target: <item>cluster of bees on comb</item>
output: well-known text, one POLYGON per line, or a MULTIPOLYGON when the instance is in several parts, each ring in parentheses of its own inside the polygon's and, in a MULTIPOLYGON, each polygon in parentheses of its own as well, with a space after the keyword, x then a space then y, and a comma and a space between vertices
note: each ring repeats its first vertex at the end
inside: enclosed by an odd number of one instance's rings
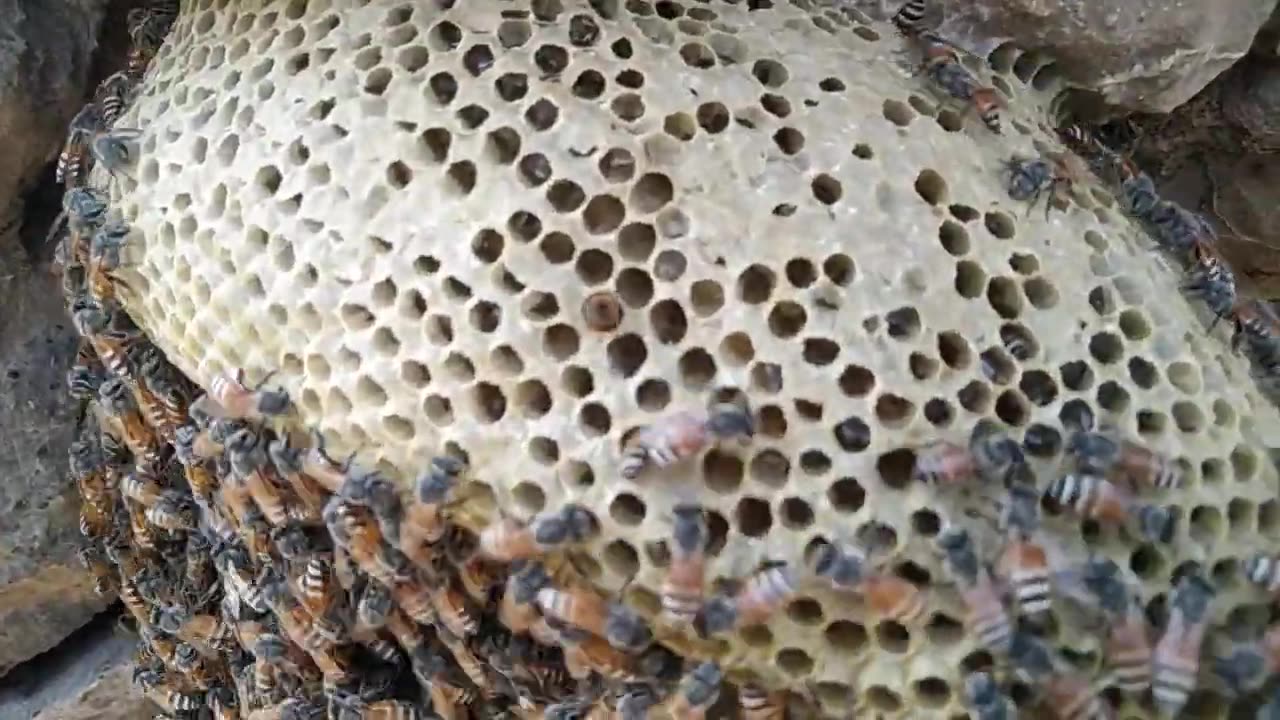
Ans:
MULTIPOLYGON (((67 385, 89 411, 68 454, 82 498, 82 558, 102 594, 118 593, 140 640, 133 679, 169 718, 276 720, 410 720, 418 718, 695 719, 711 716, 713 705, 746 720, 779 720, 816 715, 805 692, 770 691, 756 678, 734 678, 713 659, 679 651, 646 617, 595 590, 564 553, 601 532, 593 510, 573 502, 522 521, 503 516, 478 529, 462 517, 469 463, 461 449, 433 458, 405 494, 390 476, 330 457, 319 434, 301 427, 288 394, 237 374, 216 376, 203 394, 133 325, 115 297, 129 227, 110 212, 104 192, 87 184, 95 162, 115 177, 138 161, 137 131, 113 128, 176 16, 176 2, 157 0, 129 14, 133 45, 127 69, 108 78, 74 121, 58 165, 66 230, 58 245, 69 308, 83 342, 67 385)), ((1194 566, 1176 580, 1161 618, 1152 618, 1134 573, 1097 554, 1072 565, 1056 561, 1042 515, 1074 515, 1154 543, 1171 542, 1177 514, 1146 497, 1181 485, 1180 465, 1096 423, 1087 405, 1072 400, 1063 414, 1068 470, 1041 487, 1026 458, 1062 441, 1046 426, 1016 442, 992 421, 978 421, 965 445, 937 442, 916 449, 915 480, 954 493, 971 484, 999 488, 1002 499, 992 524, 1003 545, 989 561, 968 529, 948 523, 935 537, 936 550, 967 611, 966 628, 996 663, 965 678, 963 696, 973 718, 1014 718, 1032 701, 1063 720, 1106 718, 1114 713, 1106 689, 1149 701, 1164 717, 1177 717, 1205 673, 1226 693, 1243 696, 1270 686, 1280 667, 1280 624, 1258 639, 1207 651, 1214 585, 1194 566), (1105 673, 1093 678, 1054 649, 1042 630, 1056 604, 1069 605, 1093 619, 1104 636, 1105 673), (1013 703, 1015 685, 1031 694, 1013 703)), ((725 589, 708 593, 708 513, 691 497, 674 507, 658 623, 710 639, 765 622, 815 584, 862 601, 870 615, 912 626, 926 613, 925 591, 882 565, 874 532, 816 545, 802 563, 770 563, 725 589)), ((1012 198, 1055 202, 1085 168, 1114 168, 1125 207, 1148 226, 1164 248, 1191 256, 1186 289, 1236 324, 1236 335, 1266 372, 1280 363, 1270 310, 1237 301, 1230 270, 1213 251, 1211 229, 1196 216, 1158 198, 1149 178, 1079 128, 1063 132, 1072 154, 1007 163, 1012 198)), ((756 421, 748 401, 740 398, 668 416, 628 437, 617 463, 623 481, 642 482, 721 443, 752 441, 756 421)), ((959 61, 959 49, 923 26, 930 4, 911 0, 892 19, 923 57, 924 75, 949 97, 969 104, 989 131, 1001 132, 999 95, 959 61)), ((1280 596, 1280 555, 1258 554, 1243 565, 1247 579, 1280 596)), ((1257 717, 1280 718, 1280 693, 1275 689, 1257 717)))

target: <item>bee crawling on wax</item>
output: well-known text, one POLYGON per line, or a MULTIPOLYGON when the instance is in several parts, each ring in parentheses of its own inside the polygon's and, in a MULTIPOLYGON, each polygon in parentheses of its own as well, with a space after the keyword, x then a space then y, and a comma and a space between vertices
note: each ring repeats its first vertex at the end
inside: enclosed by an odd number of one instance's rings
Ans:
POLYGON ((620 465, 620 474, 627 479, 636 479, 647 466, 662 468, 694 455, 714 443, 734 438, 748 439, 754 436, 755 426, 748 407, 727 402, 715 404, 705 416, 685 411, 668 415, 652 425, 642 427, 626 441, 620 465))
POLYGON ((136 79, 132 77, 125 71, 118 71, 101 82, 95 92, 94 101, 97 105, 101 114, 101 123, 104 128, 112 126, 123 112, 125 106, 130 102, 137 87, 136 79))
POLYGON ((102 165, 113 178, 119 174, 129 176, 139 160, 141 153, 141 143, 142 131, 137 129, 117 128, 112 130, 95 134, 89 144, 89 148, 96 162, 102 165))
POLYGON ((955 485, 979 478, 987 481, 1009 483, 1026 465, 1025 455, 1020 445, 992 421, 983 418, 977 422, 971 433, 967 448, 947 441, 937 441, 918 450, 912 477, 918 481, 941 485, 955 485))
POLYGON ((1191 296, 1200 298, 1215 316, 1210 328, 1214 328, 1219 320, 1229 317, 1237 302, 1237 285, 1235 276, 1229 265, 1212 244, 1199 240, 1192 245, 1192 264, 1186 274, 1186 280, 1182 285, 1182 290, 1191 296))
POLYGON ((984 672, 973 672, 966 677, 964 689, 966 702, 978 720, 1015 720, 1018 716, 1017 711, 1011 699, 1004 693, 991 675, 984 672))
POLYGON ((1007 189, 1012 200, 1029 201, 1028 214, 1047 190, 1045 213, 1046 220, 1054 206, 1066 207, 1070 190, 1075 183, 1083 181, 1087 171, 1079 157, 1071 153, 1055 153, 1041 158, 1027 159, 1016 156, 1004 162, 1004 169, 1007 176, 1007 189))
POLYGON ((742 626, 764 622, 794 597, 799 592, 799 577, 793 568, 785 564, 768 567, 747 578, 735 594, 714 596, 705 603, 694 623, 700 635, 707 637, 717 635, 742 626))
POLYGON ((901 623, 909 623, 922 615, 925 609, 925 598, 915 585, 903 578, 891 573, 872 571, 869 566, 867 552, 857 544, 821 544, 809 559, 809 569, 813 575, 829 584, 836 591, 858 593, 870 609, 878 616, 901 623))
POLYGON ((1274 597, 1280 597, 1280 555, 1276 555, 1264 553, 1257 553, 1245 561, 1244 568, 1245 575, 1249 581, 1267 591, 1274 597))
POLYGON ((64 145, 57 162, 55 177, 57 183, 63 185, 69 190, 81 185, 89 168, 89 158, 91 138, 103 128, 102 116, 95 104, 89 102, 72 119, 64 145))
POLYGON ((493 559, 507 561, 539 557, 560 546, 583 542, 599 532, 599 523, 593 512, 581 505, 570 503, 555 511, 544 512, 534 516, 526 524, 506 517, 484 529, 479 538, 479 552, 493 559))
POLYGON ((1234 643, 1227 650, 1212 661, 1212 673, 1220 679, 1235 696, 1241 696, 1260 689, 1275 673, 1280 672, 1280 624, 1275 624, 1267 629, 1260 640, 1234 643))
POLYGON ((926 30, 925 26, 931 5, 930 0, 906 0, 891 18, 891 21, 900 34, 907 37, 919 36, 926 30))
POLYGON ((1280 318, 1266 301, 1258 299, 1250 299, 1238 303, 1229 314, 1235 326, 1231 341, 1232 348, 1238 350, 1243 345, 1247 356, 1266 374, 1273 376, 1280 374, 1280 318))
POLYGON ((1124 526, 1136 521, 1136 528, 1141 536, 1153 542, 1166 543, 1172 538, 1176 524, 1176 517, 1169 508, 1138 502, 1126 489, 1101 477, 1084 474, 1067 474, 1052 482, 1044 494, 1059 507, 1071 511, 1079 517, 1107 524, 1124 526))
POLYGON ((696 616, 704 598, 705 565, 706 561, 705 550, 708 534, 708 529, 702 506, 683 504, 673 508, 674 519, 670 547, 671 560, 661 587, 662 613, 667 616, 685 622, 691 622, 696 616))
POLYGON ((1152 691, 1157 709, 1167 717, 1175 717, 1186 704, 1197 683, 1200 653, 1209 622, 1209 608, 1216 594, 1215 588, 1203 577, 1195 572, 1183 577, 1174 589, 1169 602, 1169 613, 1167 625, 1154 649, 1152 668, 1152 691))
POLYGON ((267 382, 274 373, 270 373, 252 390, 243 384, 243 370, 237 370, 234 376, 223 374, 213 377, 210 386, 210 392, 192 403, 191 413, 203 413, 211 417, 226 418, 258 422, 287 414, 293 408, 288 393, 282 390, 260 390, 261 386, 267 382))
POLYGON ((1000 113, 1002 103, 996 88, 981 85, 977 78, 961 64, 956 48, 933 33, 925 33, 919 37, 923 44, 924 72, 930 80, 951 98, 968 103, 989 130, 998 134, 1002 133, 1000 113))
POLYGON ((967 532, 957 527, 939 533, 937 544, 943 553, 945 566, 956 584, 968 610, 967 625, 984 647, 997 652, 1008 652, 1013 636, 1013 625, 991 574, 976 552, 972 540, 967 532))
POLYGON ((669 702, 667 711, 674 720, 702 720, 719 697, 723 675, 721 669, 713 662, 708 661, 697 665, 682 678, 676 692, 669 702))
POLYGON ((1039 509, 1039 494, 1033 486, 1016 484, 1009 489, 1004 520, 1006 540, 997 563, 997 573, 1011 586, 1020 617, 1041 618, 1051 607, 1051 582, 1048 558, 1044 546, 1036 539, 1040 524, 1039 509))

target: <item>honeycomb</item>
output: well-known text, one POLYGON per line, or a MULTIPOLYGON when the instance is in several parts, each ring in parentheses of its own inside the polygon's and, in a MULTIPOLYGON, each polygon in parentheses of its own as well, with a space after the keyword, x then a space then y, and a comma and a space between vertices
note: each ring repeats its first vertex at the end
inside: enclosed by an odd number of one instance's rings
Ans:
MULTIPOLYGON (((603 532, 572 558, 578 570, 650 617, 656 614, 675 504, 697 501, 711 513, 710 579, 729 582, 773 561, 800 563, 816 541, 850 540, 870 529, 886 544, 885 565, 926 590, 927 612, 909 627, 872 616, 856 598, 811 585, 774 618, 712 643, 681 627, 660 627, 659 637, 688 654, 718 658, 729 675, 799 692, 831 715, 928 718, 964 715, 961 672, 984 664, 932 540, 944 525, 972 526, 983 548, 995 542, 986 522, 997 499, 989 490, 944 491, 909 481, 916 447, 937 438, 962 442, 978 419, 989 417, 1038 448, 1031 459, 1042 489, 1061 467, 1061 413, 1082 400, 1107 424, 1182 463, 1187 481, 1157 500, 1177 509, 1176 537, 1162 546, 1064 517, 1047 519, 1054 553, 1068 561, 1096 551, 1135 571, 1152 608, 1165 602, 1173 575, 1194 561, 1221 585, 1214 623, 1257 615, 1265 600, 1239 577, 1241 559, 1280 539, 1277 475, 1266 451, 1280 419, 1202 311, 1179 299, 1178 274, 1100 187, 1077 186, 1069 206, 1049 215, 1010 200, 1000 170, 1006 159, 1061 149, 1045 124, 1034 68, 1004 50, 979 69, 1006 101, 1001 136, 927 86, 910 49, 883 24, 814 2, 621 0, 443 1, 187 1, 137 100, 117 124, 144 130, 139 164, 113 179, 112 200, 132 226, 125 300, 131 316, 178 367, 202 385, 235 370, 284 386, 336 456, 349 453, 407 483, 438 453, 465 454, 472 468, 475 524, 578 502, 597 511, 603 532), (746 396, 758 421, 754 442, 721 446, 665 471, 625 481, 617 472, 624 442, 639 427, 726 396, 746 396)), ((1096 664, 1099 639, 1059 615, 1050 637, 1096 664)))

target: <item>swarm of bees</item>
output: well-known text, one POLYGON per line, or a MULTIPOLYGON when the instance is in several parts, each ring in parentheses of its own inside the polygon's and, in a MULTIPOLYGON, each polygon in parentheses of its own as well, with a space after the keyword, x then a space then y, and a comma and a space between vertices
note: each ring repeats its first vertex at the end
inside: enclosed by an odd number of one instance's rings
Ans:
MULTIPOLYGON (((140 153, 139 130, 114 128, 178 12, 172 0, 155 0, 128 15, 133 46, 127 69, 108 78, 74 120, 58 165, 66 232, 58 243, 68 307, 83 341, 66 382, 87 410, 68 459, 81 496, 82 559, 100 594, 118 594, 139 642, 133 681, 171 718, 274 720, 415 720, 419 718, 646 718, 658 710, 678 720, 702 719, 731 689, 743 719, 783 720, 803 698, 764 689, 755 677, 739 683, 713 659, 682 657, 655 632, 660 624, 711 639, 766 621, 813 586, 861 601, 871 616, 910 626, 927 610, 924 590, 885 567, 873 534, 818 543, 802 562, 771 562, 710 592, 708 511, 691 500, 675 505, 666 542, 669 557, 654 624, 627 605, 599 592, 565 558, 602 531, 592 509, 572 501, 522 520, 504 515, 477 532, 455 521, 465 500, 468 460, 460 451, 428 459, 405 493, 392 477, 331 456, 318 432, 301 429, 289 393, 238 371, 217 375, 202 394, 129 319, 119 301, 130 230, 86 178, 96 162, 113 177, 129 174, 140 153)), ((1099 690, 1108 687, 1152 702, 1167 717, 1179 713, 1196 686, 1215 589, 1196 569, 1182 575, 1170 594, 1162 628, 1152 627, 1133 573, 1098 555, 1069 566, 1054 559, 1041 508, 1122 531, 1143 542, 1168 543, 1176 531, 1177 515, 1144 495, 1179 488, 1184 472, 1176 462, 1101 426, 1083 405, 1068 428, 1067 469, 1041 488, 1030 467, 1031 437, 1021 444, 990 420, 977 421, 964 443, 938 441, 918 448, 912 478, 943 493, 997 487, 1002 509, 994 524, 1001 547, 988 559, 968 530, 951 524, 937 534, 935 550, 964 608, 968 632, 997 662, 966 677, 962 694, 974 717, 992 720, 1019 716, 1007 687, 1020 682, 1056 717, 1072 720, 1110 716, 1099 690), (1104 635, 1105 677, 1095 683, 1053 650, 1042 630, 1059 601, 1094 616, 1104 635)), ((1011 198, 1059 207, 1086 169, 1114 169, 1125 208, 1152 228, 1162 247, 1189 258, 1186 289, 1235 325, 1234 339, 1265 371, 1280 370, 1280 322, 1264 303, 1236 299, 1234 276, 1213 248, 1213 230, 1199 218, 1158 197, 1151 179, 1077 127, 1063 134, 1077 154, 1011 159, 1004 169, 1011 198)), ((618 458, 618 482, 657 483, 661 474, 721 443, 753 441, 757 421, 747 400, 715 400, 703 411, 677 411, 626 436, 618 458)), ((924 75, 949 97, 970 104, 990 131, 1001 132, 999 95, 961 63, 958 48, 925 27, 929 3, 911 0, 892 19, 921 55, 924 75)), ((1231 693, 1254 693, 1280 670, 1280 625, 1260 638, 1215 653, 1207 668, 1231 693)), ((1247 579, 1273 595, 1280 594, 1280 555, 1260 554, 1244 563, 1247 579)), ((591 326, 616 327, 621 311, 593 295, 582 311, 591 326)))

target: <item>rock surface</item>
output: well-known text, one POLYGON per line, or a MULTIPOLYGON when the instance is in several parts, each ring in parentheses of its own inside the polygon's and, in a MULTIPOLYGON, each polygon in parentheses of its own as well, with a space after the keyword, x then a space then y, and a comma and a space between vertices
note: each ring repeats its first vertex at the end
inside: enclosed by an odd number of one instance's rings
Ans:
MULTIPOLYGON (((1029 73, 1051 59, 1056 70, 1073 85, 1099 92, 1108 103, 1134 111, 1166 112, 1187 100, 1248 51, 1254 37, 1276 6, 1275 0, 1076 0, 979 0, 967 3, 947 3, 943 33, 968 49, 985 55, 1006 42, 1035 53, 1023 61, 1029 73)), ((900 3, 896 0, 872 0, 854 5, 878 7, 885 13, 892 13, 900 3)))
POLYGON ((0 203, 0 244, 22 217, 21 196, 32 184, 58 150, 67 123, 78 109, 84 96, 99 27, 107 0, 0 0, 0 108, 0 203))
POLYGON ((0 673, 53 646, 104 608, 107 600, 94 595, 90 576, 81 568, 75 556, 78 539, 78 494, 66 471, 66 455, 76 416, 75 406, 64 390, 64 375, 75 349, 76 337, 64 315, 58 283, 45 273, 27 268, 19 257, 22 251, 15 245, 0 245, 0 296, 6 300, 0 315, 0 580, 0 673))

